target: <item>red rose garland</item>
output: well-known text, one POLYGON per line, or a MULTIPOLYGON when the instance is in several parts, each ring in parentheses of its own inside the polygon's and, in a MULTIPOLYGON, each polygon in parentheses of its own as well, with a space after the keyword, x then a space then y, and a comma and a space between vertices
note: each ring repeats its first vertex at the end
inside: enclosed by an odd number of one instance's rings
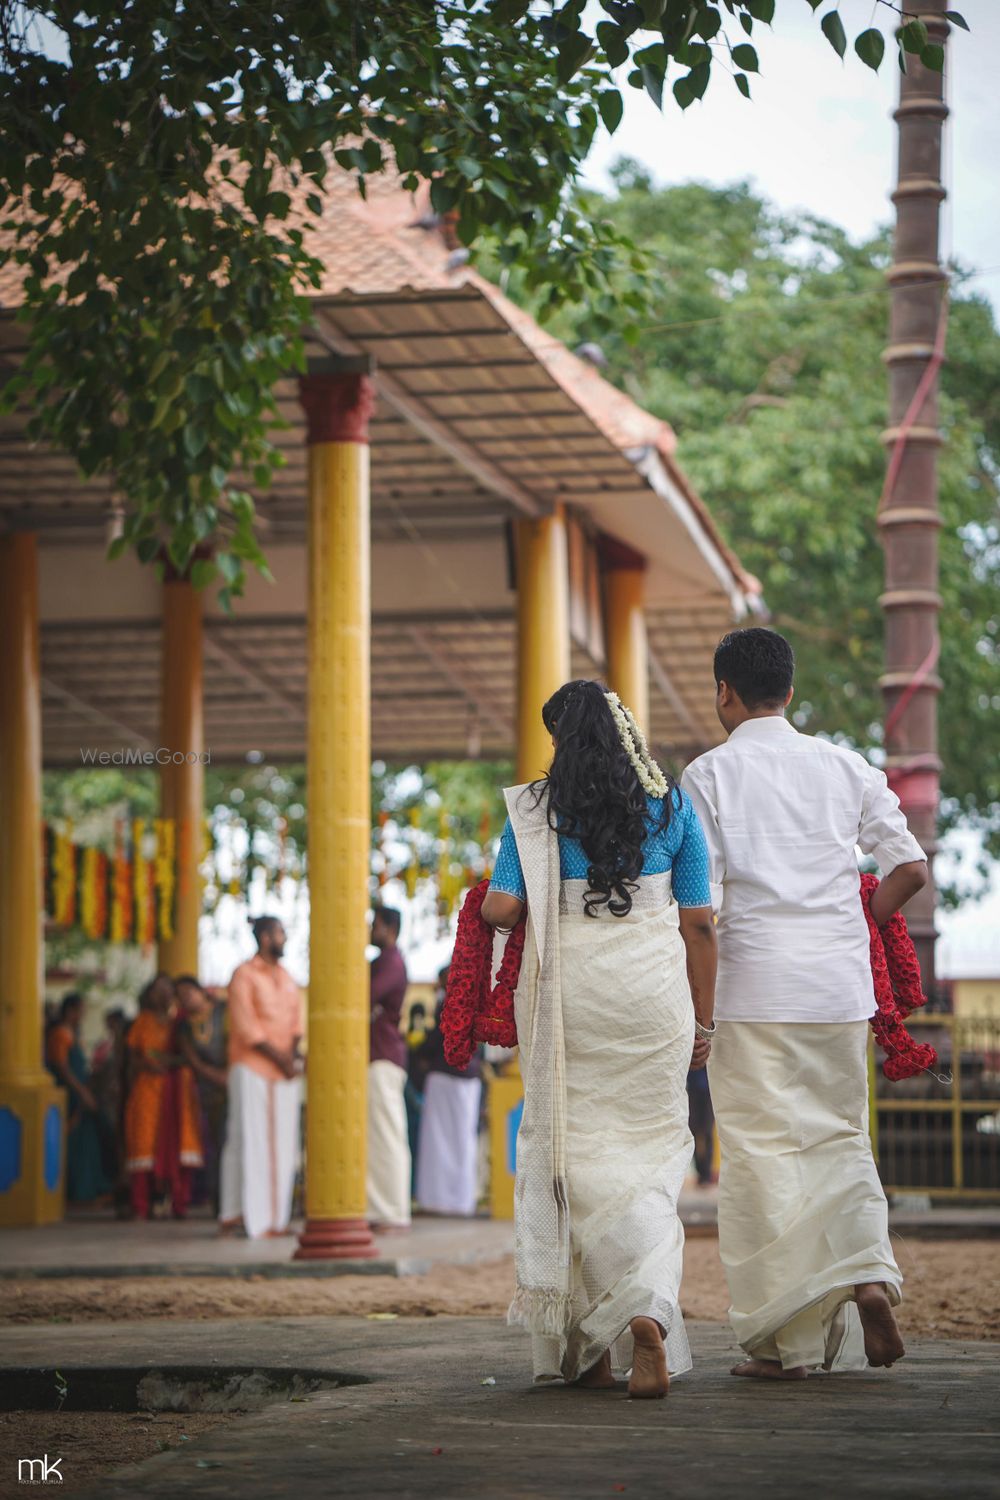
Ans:
POLYGON ((870 932, 870 958, 877 1009, 871 1023, 877 1042, 888 1053, 883 1063, 883 1075, 891 1081, 898 1081, 937 1066, 937 1052, 929 1044, 918 1043, 906 1029, 904 1021, 913 1011, 926 1004, 915 949, 902 913, 897 912, 883 928, 879 928, 872 917, 870 906, 872 896, 880 883, 874 875, 864 874, 860 877, 862 903, 870 932))
POLYGON ((496 983, 491 984, 494 930, 482 918, 481 909, 490 884, 484 879, 468 893, 459 915, 455 946, 450 966, 441 1023, 446 1059, 451 1066, 467 1068, 475 1046, 482 1042, 507 1047, 518 1045, 514 1014, 514 993, 520 972, 526 929, 524 914, 508 936, 496 983))

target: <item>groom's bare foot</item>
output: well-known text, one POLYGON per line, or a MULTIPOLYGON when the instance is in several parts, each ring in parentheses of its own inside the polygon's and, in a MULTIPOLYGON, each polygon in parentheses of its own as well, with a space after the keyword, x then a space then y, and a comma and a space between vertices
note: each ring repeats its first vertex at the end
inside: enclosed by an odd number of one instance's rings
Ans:
POLYGON ((808 1370, 804 1366, 785 1368, 777 1361, 751 1358, 731 1368, 731 1375, 752 1378, 776 1380, 799 1380, 807 1378, 808 1370))
POLYGON ((573 1385, 587 1389, 615 1389, 617 1384, 613 1376, 609 1351, 605 1351, 598 1362, 574 1381, 573 1385))
POLYGON ((630 1327, 634 1342, 633 1366, 628 1385, 628 1394, 635 1399, 656 1399, 668 1395, 669 1381, 662 1330, 654 1319, 647 1317, 636 1317, 631 1320, 630 1327))
POLYGON ((863 1329, 865 1350, 869 1364, 874 1367, 890 1367, 905 1354, 905 1349, 885 1287, 879 1283, 867 1283, 855 1287, 855 1297, 863 1329))

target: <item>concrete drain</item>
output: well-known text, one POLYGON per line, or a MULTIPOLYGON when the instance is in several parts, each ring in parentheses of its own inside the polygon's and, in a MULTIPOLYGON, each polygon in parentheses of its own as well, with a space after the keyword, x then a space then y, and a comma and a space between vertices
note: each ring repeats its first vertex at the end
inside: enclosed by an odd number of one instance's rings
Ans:
POLYGON ((333 1371, 265 1366, 157 1366, 95 1367, 63 1365, 59 1368, 8 1368, 0 1371, 0 1411, 230 1413, 252 1412, 282 1400, 303 1400, 315 1393, 343 1386, 368 1383, 365 1377, 333 1371))

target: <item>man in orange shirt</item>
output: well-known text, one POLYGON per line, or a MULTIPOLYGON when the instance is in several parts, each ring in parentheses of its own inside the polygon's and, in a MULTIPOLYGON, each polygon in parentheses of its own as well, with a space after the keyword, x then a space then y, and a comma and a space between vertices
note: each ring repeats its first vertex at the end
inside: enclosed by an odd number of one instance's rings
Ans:
POLYGON ((303 1030, 302 998, 297 985, 281 963, 286 941, 285 929, 276 917, 259 917, 252 924, 258 954, 237 968, 229 985, 229 1106, 227 1136, 221 1160, 220 1232, 233 1232, 242 1223, 249 1238, 278 1236, 288 1232, 298 1152, 302 1062, 299 1053, 303 1030))

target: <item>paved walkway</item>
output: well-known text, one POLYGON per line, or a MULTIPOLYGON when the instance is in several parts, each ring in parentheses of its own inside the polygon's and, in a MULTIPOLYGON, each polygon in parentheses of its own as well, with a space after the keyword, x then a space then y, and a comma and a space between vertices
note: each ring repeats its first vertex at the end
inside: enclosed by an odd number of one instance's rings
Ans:
POLYGON ((326 1276, 340 1274, 408 1275, 422 1273, 435 1264, 466 1264, 499 1259, 513 1251, 513 1225, 508 1221, 419 1217, 408 1232, 377 1236, 378 1260, 294 1262, 295 1238, 249 1240, 219 1237, 214 1220, 194 1217, 186 1221, 119 1222, 109 1214, 70 1217, 54 1226, 0 1230, 0 1277, 203 1275, 326 1276))
MULTIPOLYGON (((383 1322, 351 1318, 6 1328, 0 1365, 58 1367, 71 1390, 80 1365, 269 1365, 362 1376, 370 1382, 330 1389, 241 1418, 104 1480, 88 1492, 88 1500, 196 1500, 352 1497, 391 1500, 476 1496, 476 1500, 586 1500, 623 1493, 636 1497, 691 1496, 698 1500, 841 1500, 918 1500, 954 1494, 964 1500, 996 1500, 1000 1439, 996 1421, 1000 1345, 919 1342, 894 1371, 824 1377, 785 1387, 733 1379, 725 1372, 735 1353, 729 1330, 713 1324, 689 1325, 697 1369, 676 1382, 667 1402, 630 1402, 623 1392, 594 1393, 529 1385, 527 1337, 489 1320, 440 1318, 383 1322)), ((62 1471, 72 1478, 72 1452, 67 1452, 62 1471)))

